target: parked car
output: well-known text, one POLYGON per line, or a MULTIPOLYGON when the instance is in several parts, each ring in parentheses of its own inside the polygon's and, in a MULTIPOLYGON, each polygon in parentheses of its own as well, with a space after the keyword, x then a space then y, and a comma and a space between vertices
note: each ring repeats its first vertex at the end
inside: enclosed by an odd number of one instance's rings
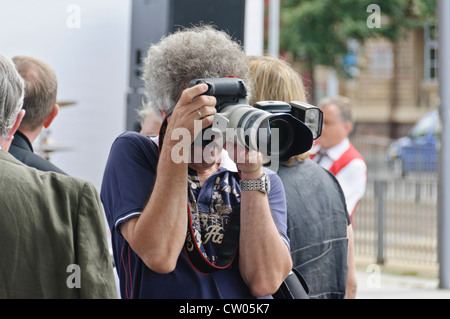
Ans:
POLYGON ((403 176, 410 172, 436 172, 438 167, 438 146, 439 140, 438 136, 440 132, 440 122, 438 110, 436 110, 426 114, 421 118, 417 122, 410 130, 407 135, 393 142, 388 149, 388 163, 395 172, 399 172, 403 176))

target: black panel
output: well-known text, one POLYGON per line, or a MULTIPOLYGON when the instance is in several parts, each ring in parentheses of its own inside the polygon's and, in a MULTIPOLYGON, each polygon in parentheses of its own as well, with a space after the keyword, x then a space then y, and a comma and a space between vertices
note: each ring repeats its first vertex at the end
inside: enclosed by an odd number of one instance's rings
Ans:
POLYGON ((171 18, 172 16, 170 31, 172 32, 182 27, 189 27, 193 25, 197 25, 201 22, 214 25, 230 34, 233 38, 238 39, 243 45, 244 33, 245 9, 245 0, 172 0, 171 5, 171 18))
POLYGON ((129 85, 130 89, 127 98, 127 130, 136 130, 139 124, 136 118, 136 110, 141 107, 143 82, 140 78, 142 65, 142 60, 145 56, 148 48, 152 43, 156 43, 164 36, 177 30, 181 27, 189 27, 193 25, 197 25, 201 22, 214 25, 230 34, 235 39, 239 40, 242 45, 244 37, 245 7, 245 0, 132 0, 131 25, 130 64, 129 85))

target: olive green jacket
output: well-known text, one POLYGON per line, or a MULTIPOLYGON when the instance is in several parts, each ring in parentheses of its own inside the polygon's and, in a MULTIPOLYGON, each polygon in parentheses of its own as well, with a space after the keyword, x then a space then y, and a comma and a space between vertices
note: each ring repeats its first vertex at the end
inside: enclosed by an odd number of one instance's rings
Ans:
POLYGON ((117 298, 117 294, 110 255, 108 249, 104 216, 98 193, 92 184, 72 177, 51 172, 42 172, 21 163, 4 150, 0 150, 0 298, 117 298))

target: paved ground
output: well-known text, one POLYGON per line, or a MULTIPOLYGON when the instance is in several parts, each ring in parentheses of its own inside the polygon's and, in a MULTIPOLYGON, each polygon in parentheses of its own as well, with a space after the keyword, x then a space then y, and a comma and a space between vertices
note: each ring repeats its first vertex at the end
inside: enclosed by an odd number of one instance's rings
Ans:
POLYGON ((376 268, 367 271, 357 270, 358 288, 357 298, 360 299, 450 299, 450 290, 438 289, 439 283, 437 278, 428 277, 397 275, 380 271, 376 268))

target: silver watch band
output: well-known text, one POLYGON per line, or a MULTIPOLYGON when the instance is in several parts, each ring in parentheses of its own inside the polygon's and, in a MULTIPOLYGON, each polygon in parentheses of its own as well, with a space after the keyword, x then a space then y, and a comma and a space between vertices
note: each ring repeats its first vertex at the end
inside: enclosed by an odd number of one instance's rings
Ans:
POLYGON ((265 188, 265 187, 264 183, 260 180, 241 180, 240 182, 241 186, 241 190, 252 190, 250 191, 259 190, 264 190, 265 188))
POLYGON ((261 178, 254 180, 240 180, 240 184, 242 192, 243 191, 260 191, 264 193, 268 193, 270 190, 270 182, 268 177, 265 173, 261 178))

